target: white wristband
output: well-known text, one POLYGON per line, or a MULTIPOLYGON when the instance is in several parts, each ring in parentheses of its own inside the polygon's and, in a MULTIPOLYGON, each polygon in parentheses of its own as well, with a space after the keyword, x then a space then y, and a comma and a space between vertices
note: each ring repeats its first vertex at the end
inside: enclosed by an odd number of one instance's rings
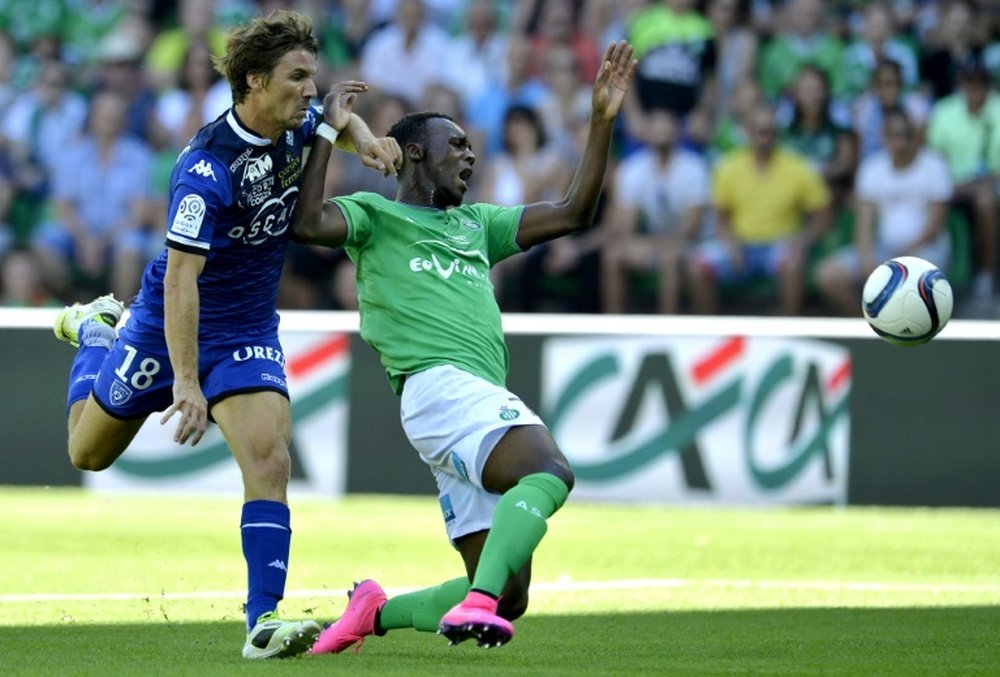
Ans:
POLYGON ((317 126, 315 133, 316 135, 324 138, 329 141, 331 145, 335 144, 340 133, 330 125, 324 121, 317 126))

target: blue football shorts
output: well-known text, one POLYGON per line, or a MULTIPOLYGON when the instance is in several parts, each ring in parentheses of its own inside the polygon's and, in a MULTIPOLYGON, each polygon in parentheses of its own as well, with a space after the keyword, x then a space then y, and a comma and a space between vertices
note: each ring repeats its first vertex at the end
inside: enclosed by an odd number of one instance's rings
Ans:
MULTIPOLYGON (((173 401, 173 374, 165 341, 162 336, 124 331, 115 342, 98 374, 93 391, 94 397, 105 411, 115 418, 126 419, 143 418, 154 412, 167 410, 173 401)), ((199 371, 202 390, 210 407, 229 396, 260 391, 274 391, 288 397, 287 381, 284 369, 285 357, 276 332, 268 335, 250 337, 235 335, 229 340, 199 344, 199 371)))

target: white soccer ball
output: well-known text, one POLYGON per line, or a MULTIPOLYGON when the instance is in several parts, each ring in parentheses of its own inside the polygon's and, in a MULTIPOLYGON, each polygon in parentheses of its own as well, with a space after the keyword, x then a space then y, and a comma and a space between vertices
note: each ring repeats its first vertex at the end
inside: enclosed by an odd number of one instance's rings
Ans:
POLYGON ((904 256, 891 259, 877 266, 865 282, 862 293, 862 307, 865 318, 876 333, 886 341, 895 345, 918 345, 928 342, 945 326, 951 317, 953 306, 953 294, 949 283, 940 269, 928 261, 917 257, 904 256))

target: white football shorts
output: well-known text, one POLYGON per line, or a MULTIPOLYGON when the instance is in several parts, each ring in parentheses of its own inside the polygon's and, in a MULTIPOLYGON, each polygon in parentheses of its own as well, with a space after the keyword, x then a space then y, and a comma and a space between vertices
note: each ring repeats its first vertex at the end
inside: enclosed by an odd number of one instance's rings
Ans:
POLYGON ((506 389, 450 365, 434 367, 407 377, 402 393, 400 411, 402 426, 411 443, 431 469, 437 482, 441 506, 449 539, 453 542, 459 537, 490 528, 494 511, 500 496, 483 489, 481 474, 489 455, 507 430, 519 425, 544 425, 541 419, 516 396, 506 389))

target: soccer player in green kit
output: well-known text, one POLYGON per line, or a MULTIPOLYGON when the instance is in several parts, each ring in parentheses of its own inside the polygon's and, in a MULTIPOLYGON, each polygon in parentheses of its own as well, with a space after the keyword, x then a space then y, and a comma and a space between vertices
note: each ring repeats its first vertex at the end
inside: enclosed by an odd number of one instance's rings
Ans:
POLYGON ((613 126, 637 66, 628 42, 610 44, 594 85, 587 149, 563 200, 510 208, 486 204, 462 205, 475 157, 464 131, 448 117, 434 112, 405 115, 389 132, 404 152, 395 201, 373 193, 357 193, 323 202, 323 186, 331 144, 318 138, 306 167, 291 236, 296 241, 344 248, 356 264, 361 337, 379 353, 392 388, 401 398, 401 419, 406 435, 436 476, 448 535, 464 561, 467 575, 389 600, 378 583, 365 579, 351 591, 345 613, 322 633, 310 653, 340 652, 371 635, 406 627, 442 633, 454 644, 470 638, 485 647, 502 645, 514 636, 512 623, 527 610, 531 557, 547 528, 546 521, 566 500, 575 480, 570 466, 540 418, 505 387, 508 357, 489 271, 500 260, 590 225, 601 192, 613 126))

